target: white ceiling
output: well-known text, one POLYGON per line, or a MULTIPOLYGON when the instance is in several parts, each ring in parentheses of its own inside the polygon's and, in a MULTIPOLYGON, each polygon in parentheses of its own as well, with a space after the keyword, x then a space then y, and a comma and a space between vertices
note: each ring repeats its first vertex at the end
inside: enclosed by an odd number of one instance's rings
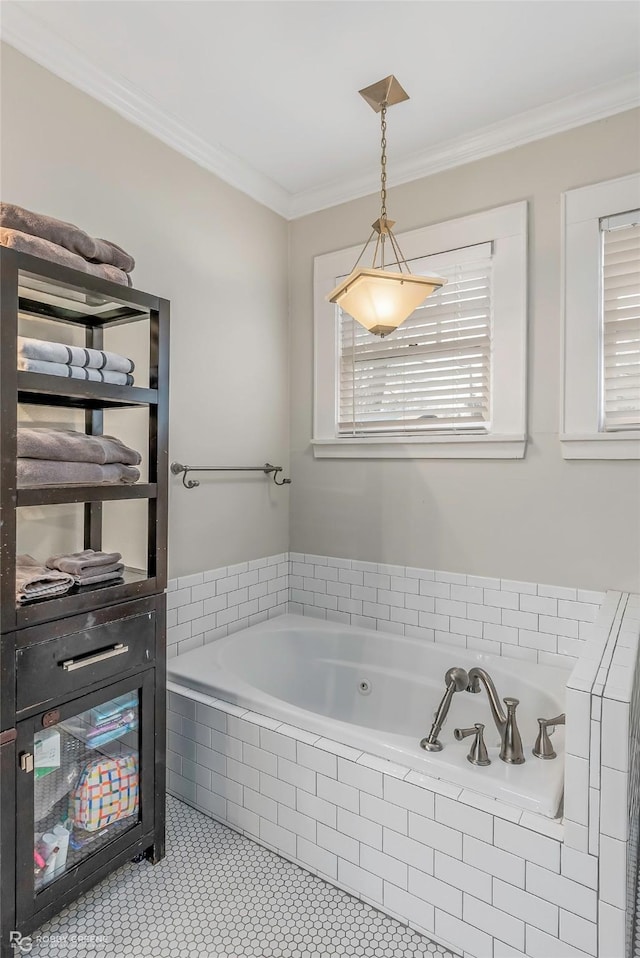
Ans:
POLYGON ((393 72, 412 98, 389 111, 389 183, 393 185, 640 104, 640 4, 615 0, 438 0, 161 0, 73 0, 5 0, 1 6, 3 39, 283 215, 293 217, 378 189, 379 120, 356 91, 393 72))

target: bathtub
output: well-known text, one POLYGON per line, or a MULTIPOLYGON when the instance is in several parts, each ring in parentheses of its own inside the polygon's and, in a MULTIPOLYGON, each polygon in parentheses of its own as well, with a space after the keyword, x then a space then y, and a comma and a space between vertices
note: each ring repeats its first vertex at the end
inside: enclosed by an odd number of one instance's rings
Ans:
POLYGON ((564 711, 566 674, 562 670, 398 636, 287 614, 243 630, 168 661, 168 679, 187 696, 191 690, 238 706, 452 784, 551 818, 558 814, 564 786, 564 729, 557 726, 552 739, 558 758, 548 761, 537 760, 531 752, 538 731, 537 718, 554 716, 564 711), (444 673, 452 666, 485 668, 493 678, 500 697, 511 696, 520 699, 517 716, 526 756, 524 765, 510 766, 498 759, 499 739, 484 689, 480 694, 456 693, 439 739, 445 748, 439 752, 425 752, 418 743, 430 730, 434 712, 445 690, 444 673), (467 727, 483 721, 491 766, 473 767, 466 759, 472 738, 457 742, 453 734, 455 727, 467 727))

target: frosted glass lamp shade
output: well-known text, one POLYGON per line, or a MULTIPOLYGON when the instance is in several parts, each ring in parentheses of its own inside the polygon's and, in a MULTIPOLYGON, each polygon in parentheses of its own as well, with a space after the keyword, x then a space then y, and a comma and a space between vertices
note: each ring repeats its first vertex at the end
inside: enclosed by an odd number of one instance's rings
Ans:
POLYGON ((411 314, 431 293, 445 284, 446 280, 440 277, 427 277, 378 269, 357 268, 328 296, 329 301, 338 305, 371 333, 384 336, 392 332, 406 320, 411 314))

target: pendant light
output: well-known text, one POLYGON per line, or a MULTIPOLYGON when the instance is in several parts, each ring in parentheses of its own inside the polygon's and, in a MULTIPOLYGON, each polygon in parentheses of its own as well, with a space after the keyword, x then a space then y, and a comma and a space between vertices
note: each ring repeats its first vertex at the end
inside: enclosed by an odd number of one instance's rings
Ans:
POLYGON ((384 337, 399 327, 427 297, 446 283, 445 278, 418 276, 412 274, 392 231, 395 221, 388 219, 386 207, 386 115, 387 107, 410 98, 395 77, 391 75, 359 92, 370 106, 381 115, 381 209, 379 218, 372 225, 372 230, 350 274, 327 297, 330 302, 338 305, 371 333, 384 337), (369 268, 358 266, 370 242, 377 233, 372 264, 369 268), (390 269, 385 268, 385 245, 388 239, 394 259, 390 269))

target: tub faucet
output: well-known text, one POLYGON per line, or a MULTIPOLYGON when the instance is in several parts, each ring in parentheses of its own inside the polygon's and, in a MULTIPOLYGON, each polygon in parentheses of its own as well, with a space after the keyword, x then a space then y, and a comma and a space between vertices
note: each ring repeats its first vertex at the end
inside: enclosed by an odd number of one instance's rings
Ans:
POLYGON ((475 667, 468 672, 469 681, 467 691, 478 694, 481 690, 481 682, 485 686, 493 718, 501 739, 500 759, 508 764, 522 764, 525 760, 523 746, 516 719, 516 710, 519 700, 514 698, 502 699, 507 708, 507 715, 503 711, 495 685, 489 674, 483 668, 475 667))
POLYGON ((556 758, 557 756, 550 739, 548 729, 560 725, 566 725, 566 714, 563 713, 553 718, 549 719, 538 718, 539 732, 536 742, 532 751, 534 756, 539 759, 548 760, 556 758))
POLYGON ((443 745, 438 740, 438 736, 441 730, 449 710, 453 696, 456 692, 465 690, 469 684, 469 676, 463 668, 453 667, 446 672, 445 677, 446 690, 435 714, 434 721, 428 735, 420 741, 420 748, 431 751, 442 751, 443 745))

